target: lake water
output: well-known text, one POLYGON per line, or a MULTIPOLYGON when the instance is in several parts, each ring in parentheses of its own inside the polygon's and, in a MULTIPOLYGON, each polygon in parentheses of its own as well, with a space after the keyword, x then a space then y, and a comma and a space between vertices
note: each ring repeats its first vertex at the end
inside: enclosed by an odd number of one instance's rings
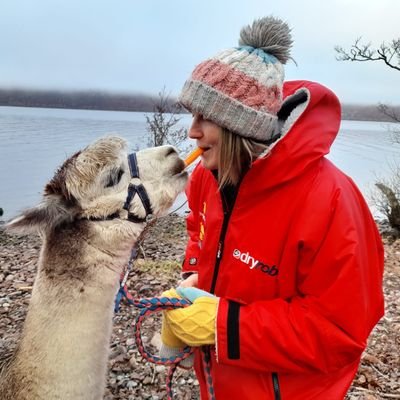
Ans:
MULTIPOLYGON (((147 139, 145 114, 140 112, 129 112, 74 110, 8 107, 0 107, 0 206, 4 211, 3 219, 9 219, 24 208, 35 204, 39 201, 43 186, 52 176, 55 170, 67 156, 84 147, 97 138, 109 134, 117 134, 126 138, 133 149, 147 147, 147 139)), ((389 129, 393 129, 396 125, 378 122, 342 121, 341 129, 328 157, 340 168, 354 179, 366 197, 377 178, 390 175, 390 165, 400 158, 400 145, 393 143, 389 129)), ((190 126, 191 115, 183 115, 181 120, 182 126, 190 126)), ((176 203, 181 203, 185 200, 181 196, 176 203)))

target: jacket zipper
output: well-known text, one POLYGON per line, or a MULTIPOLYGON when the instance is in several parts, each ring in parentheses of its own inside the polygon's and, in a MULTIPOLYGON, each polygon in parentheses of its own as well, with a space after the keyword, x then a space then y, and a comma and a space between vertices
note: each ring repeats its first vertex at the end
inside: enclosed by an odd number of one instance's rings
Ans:
POLYGON ((217 251, 216 260, 214 270, 211 286, 210 293, 214 294, 218 276, 220 263, 222 258, 224 240, 226 235, 229 220, 231 213, 227 214, 228 213, 224 213, 224 218, 220 236, 218 244, 217 251))
POLYGON ((231 206, 227 212, 224 205, 225 203, 222 192, 221 194, 221 198, 224 216, 223 222, 217 248, 216 260, 214 270, 210 291, 210 293, 214 294, 218 276, 219 270, 220 265, 223 253, 224 242, 227 231, 229 220, 231 216, 237 196, 239 189, 240 182, 236 189, 234 197, 231 206))
POLYGON ((272 372, 272 380, 274 395, 274 399, 277 400, 281 400, 281 398, 279 382, 278 374, 274 372, 273 374, 272 372))

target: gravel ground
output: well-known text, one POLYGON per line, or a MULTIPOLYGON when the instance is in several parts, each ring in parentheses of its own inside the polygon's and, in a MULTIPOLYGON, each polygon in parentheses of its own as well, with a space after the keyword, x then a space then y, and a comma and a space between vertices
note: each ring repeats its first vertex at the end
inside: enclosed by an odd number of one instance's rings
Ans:
MULTIPOLYGON (((400 271, 400 240, 392 241, 385 239, 386 258, 384 283, 386 306, 386 315, 375 328, 371 336, 356 378, 346 400, 400 399, 400 271)), ((24 321, 31 293, 41 241, 36 237, 9 236, 0 230, 0 360, 15 347, 24 321)), ((105 400, 165 399, 165 367, 152 365, 143 360, 137 351, 133 337, 132 324, 137 312, 123 302, 119 313, 114 317, 114 321, 105 400)), ((140 256, 128 281, 128 286, 134 298, 151 297, 176 284, 179 279, 179 266, 182 259, 186 237, 183 218, 173 215, 161 220, 147 232, 140 256)), ((173 386, 178 400, 199 399, 198 383, 192 371, 178 369, 173 386)), ((143 341, 153 352, 159 344, 160 339, 159 335, 160 317, 156 315, 148 318, 143 331, 143 341)))

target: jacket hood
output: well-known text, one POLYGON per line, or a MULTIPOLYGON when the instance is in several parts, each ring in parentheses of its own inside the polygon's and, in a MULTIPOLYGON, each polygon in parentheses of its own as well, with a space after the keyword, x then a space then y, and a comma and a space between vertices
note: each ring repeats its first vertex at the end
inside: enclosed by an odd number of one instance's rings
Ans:
POLYGON ((316 163, 329 152, 331 146, 339 131, 341 116, 341 109, 339 101, 335 94, 329 89, 318 83, 307 81, 287 81, 283 87, 284 104, 301 91, 306 94, 306 101, 296 106, 282 124, 281 130, 282 134, 281 138, 273 144, 267 154, 255 161, 244 179, 250 184, 255 184, 258 190, 281 184, 296 177, 311 165, 316 163))

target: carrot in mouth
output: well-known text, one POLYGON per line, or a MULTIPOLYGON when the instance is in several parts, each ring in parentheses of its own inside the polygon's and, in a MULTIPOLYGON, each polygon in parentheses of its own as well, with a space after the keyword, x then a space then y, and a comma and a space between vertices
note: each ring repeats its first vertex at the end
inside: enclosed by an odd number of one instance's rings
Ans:
POLYGON ((204 151, 204 150, 198 147, 197 147, 188 155, 184 161, 186 166, 187 167, 195 161, 204 151))

